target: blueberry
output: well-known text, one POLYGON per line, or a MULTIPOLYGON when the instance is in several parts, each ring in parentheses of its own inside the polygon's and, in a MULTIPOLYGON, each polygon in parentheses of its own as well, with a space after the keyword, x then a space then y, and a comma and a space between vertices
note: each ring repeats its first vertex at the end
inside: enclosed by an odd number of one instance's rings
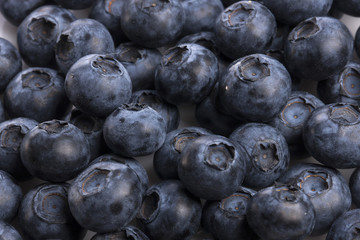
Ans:
POLYGON ((178 165, 178 173, 179 179, 183 182, 185 186, 191 193, 200 198, 208 200, 219 200, 224 198, 235 192, 242 183, 245 177, 246 167, 245 157, 229 139, 218 135, 206 135, 197 138, 187 145, 182 151, 178 165))
POLYGON ((158 176, 162 179, 178 179, 178 165, 180 158, 182 152, 186 146, 188 144, 198 137, 205 135, 212 135, 212 133, 203 128, 197 127, 187 127, 183 128, 180 128, 172 131, 167 134, 163 144, 159 149, 155 152, 153 160, 153 167, 158 176))
POLYGON ((326 240, 340 240, 344 239, 348 240, 352 239, 354 240, 358 238, 359 238, 360 234, 359 232, 360 224, 359 217, 360 219, 360 209, 352 209, 354 210, 350 210, 339 217, 332 225, 326 237, 326 240))
POLYGON ((247 215, 247 220, 250 226, 256 234, 260 236, 261 239, 274 240, 284 239, 291 240, 300 240, 311 234, 315 224, 315 210, 308 196, 298 189, 286 186, 272 186, 263 189, 256 193, 250 200, 248 204, 247 215))
POLYGON ((157 48, 176 40, 181 34, 185 20, 185 12, 179 0, 131 0, 124 5, 121 17, 121 28, 130 40, 135 43, 148 48, 157 48))
POLYGON ((91 19, 79 19, 74 21, 65 28, 57 39, 55 47, 55 56, 57 64, 60 70, 65 74, 66 74, 70 67, 79 59, 84 56, 91 54, 102 54, 111 53, 115 51, 114 43, 112 39, 111 35, 104 25, 95 20, 91 19))
POLYGON ((352 168, 360 166, 360 152, 353 150, 360 148, 360 142, 358 139, 360 128, 360 111, 359 106, 345 103, 333 103, 317 108, 310 116, 303 130, 303 134, 304 144, 309 153, 317 160, 327 166, 338 168, 352 168))
POLYGON ((6 19, 8 21, 14 25, 18 26, 32 11, 41 6, 49 3, 49 1, 47 0, 2 0, 0 4, 0 11, 6 19))
POLYGON ((19 52, 15 46, 10 42, 4 38, 0 38, 0 91, 3 91, 11 80, 18 73, 22 70, 22 60, 19 52))
POLYGON ((0 237, 4 239, 11 240, 22 240, 22 238, 18 231, 12 226, 10 224, 0 221, 0 237))
POLYGON ((93 240, 109 240, 113 239, 120 240, 149 240, 149 238, 139 229, 133 226, 130 226, 130 225, 123 228, 119 231, 110 233, 96 234, 90 239, 93 240))
POLYGON ((166 132, 169 132, 178 128, 180 120, 180 113, 178 107, 175 105, 168 103, 164 100, 161 97, 155 90, 141 90, 139 91, 133 92, 130 102, 135 103, 141 104, 145 104, 149 106, 155 110, 163 117, 166 122, 166 132))
POLYGON ((276 1, 266 0, 261 0, 264 5, 269 8, 274 15, 276 20, 284 24, 293 26, 306 19, 311 17, 318 16, 325 16, 329 11, 332 5, 333 0, 317 0, 319 1, 308 0, 298 1, 294 2, 290 0, 280 0, 276 1))
POLYGON ((282 109, 279 114, 274 117, 268 124, 278 129, 285 138, 289 146, 289 149, 292 155, 298 157, 307 156, 308 154, 303 144, 302 133, 303 128, 311 114, 315 109, 319 107, 324 105, 324 103, 316 97, 308 92, 300 91, 294 91, 291 95, 282 109))
POLYGON ((254 190, 242 187, 240 187, 236 192, 223 199, 220 201, 207 201, 203 208, 202 217, 202 224, 207 230, 211 232, 216 239, 227 240, 238 240, 236 239, 249 240, 258 239, 257 235, 252 231, 247 222, 246 218, 246 214, 248 206, 250 199, 257 193, 254 190))
POLYGON ((120 155, 131 157, 148 155, 158 150, 164 142, 166 134, 166 123, 163 117, 156 111, 147 105, 131 103, 132 104, 123 104, 107 117, 103 127, 103 133, 106 144, 112 151, 120 155))
POLYGON ((285 58, 286 66, 292 76, 302 79, 308 79, 318 81, 325 79, 341 70, 351 58, 353 49, 353 38, 349 30, 345 25, 337 19, 328 17, 312 17, 301 22, 291 31, 285 44, 285 58))
POLYGON ((141 183, 135 171, 124 164, 111 161, 105 161, 92 164, 76 177, 72 183, 69 189, 68 199, 71 212, 76 220, 82 227, 95 232, 104 233, 117 231, 126 226, 136 215, 140 209, 143 195, 141 183))
POLYGON ((20 186, 16 183, 12 176, 7 173, 4 171, 0 170, 0 221, 2 221, 11 222, 17 215, 18 209, 23 196, 22 190, 20 186))
POLYGON ((53 69, 47 68, 41 68, 36 67, 32 68, 27 68, 16 75, 7 86, 4 93, 4 103, 6 110, 10 117, 25 117, 33 119, 39 122, 50 120, 63 117, 70 109, 70 103, 66 95, 64 87, 64 78, 60 73, 53 69))
POLYGON ((88 8, 92 6, 92 4, 94 4, 96 0, 54 0, 56 3, 65 8, 78 10, 79 9, 83 9, 88 8))
POLYGON ((162 55, 157 49, 151 49, 145 48, 130 42, 121 44, 115 49, 115 53, 114 57, 120 62, 122 63, 127 70, 130 76, 132 83, 133 87, 133 91, 155 89, 154 79, 155 75, 155 71, 158 65, 160 64, 162 55))
POLYGON ((349 182, 349 186, 351 193, 353 202, 355 206, 359 207, 360 205, 360 170, 359 170, 360 168, 356 168, 352 173, 349 182))
POLYGON ((21 203, 18 220, 20 224, 20 228, 24 233, 24 235, 32 237, 34 239, 66 239, 73 240, 80 239, 85 236, 85 232, 75 220, 71 214, 68 201, 68 192, 69 184, 56 184, 44 183, 30 190, 24 197, 21 203))
POLYGON ((116 45, 122 42, 127 41, 127 37, 121 29, 121 13, 123 7, 127 1, 119 0, 97 0, 93 6, 89 15, 89 17, 98 21, 104 25, 108 29, 111 34, 116 45))
POLYGON ((155 74, 155 88, 164 99, 169 102, 177 105, 180 104, 192 104, 197 103, 204 99, 210 92, 218 78, 219 74, 219 69, 216 55, 208 49, 198 44, 185 43, 176 46, 169 49, 165 52, 160 65, 158 67, 155 74))
POLYGON ((185 14, 185 23, 181 34, 186 35, 206 31, 213 31, 214 26, 217 18, 221 13, 224 9, 222 2, 219 0, 180 0, 184 10, 185 14))
POLYGON ((337 9, 346 14, 358 17, 360 16, 360 4, 358 1, 354 0, 334 0, 334 5, 337 9))
POLYGON ((25 18, 18 28, 17 33, 17 41, 20 53, 23 59, 29 66, 44 67, 52 67, 56 65, 55 60, 55 52, 54 48, 58 37, 66 26, 67 27, 72 21, 76 20, 75 16, 68 10, 54 5, 46 5, 35 10, 25 18))
POLYGON ((314 207, 316 215, 315 218, 315 226, 312 232, 312 235, 320 235, 325 233, 330 229, 331 225, 340 215, 349 210, 351 203, 351 195, 349 187, 345 179, 338 170, 317 164, 305 163, 298 163, 287 170, 277 181, 279 183, 290 184, 302 191, 309 197, 314 207))
POLYGON ((5 121, 0 124, 0 146, 1 144, 0 153, 0 169, 5 171, 9 173, 16 179, 22 181, 31 178, 30 173, 26 169, 23 164, 20 157, 20 146, 25 135, 32 129, 37 126, 38 122, 34 120, 25 118, 14 118, 9 120, 5 121))
POLYGON ((57 182, 63 182, 72 179, 84 169, 88 165, 90 156, 90 151, 88 142, 85 136, 80 129, 67 122, 59 120, 50 120, 42 123, 29 131, 24 137, 20 148, 21 160, 28 171, 34 176, 46 181, 57 182))
POLYGON ((287 169, 290 161, 290 157, 287 143, 283 135, 276 129, 268 125, 260 123, 248 123, 236 128, 229 138, 240 146, 238 146, 244 156, 246 163, 246 174, 243 185, 252 188, 263 188, 272 185, 278 177, 280 177, 287 169))
POLYGON ((131 96, 132 90, 132 85, 130 77, 124 66, 114 58, 109 55, 90 54, 81 58, 72 65, 67 74, 65 80, 65 88, 66 94, 73 105, 80 110, 87 114, 99 117, 106 117, 120 105, 128 102, 131 96))
POLYGON ((285 67, 278 61, 272 58, 262 54, 254 54, 238 59, 232 63, 219 81, 219 88, 218 92, 219 110, 240 120, 245 119, 253 121, 259 121, 263 122, 268 121, 278 114, 285 104, 291 93, 291 79, 289 74, 285 67))
POLYGON ((268 8, 258 2, 252 1, 238 1, 225 9, 218 17, 214 29, 217 45, 223 54, 234 60, 247 55, 257 53, 264 53, 269 48, 276 33, 276 23, 275 18, 268 8))
POLYGON ((345 102, 355 104, 360 104, 360 64, 352 61, 348 62, 340 72, 322 81, 318 82, 317 88, 317 92, 321 100, 323 100, 326 104, 340 102, 345 102))
POLYGON ((90 150, 90 161, 94 160, 97 157, 108 151, 106 144, 103 138, 103 126, 105 119, 92 116, 83 113, 77 109, 73 109, 68 117, 69 117, 69 122, 79 128, 84 134, 88 141, 90 150))
POLYGON ((201 215, 201 201, 188 192, 180 181, 176 180, 166 180, 150 187, 145 196, 141 208, 137 217, 141 227, 146 235, 151 239, 162 240, 189 240, 197 231, 200 225, 201 215))

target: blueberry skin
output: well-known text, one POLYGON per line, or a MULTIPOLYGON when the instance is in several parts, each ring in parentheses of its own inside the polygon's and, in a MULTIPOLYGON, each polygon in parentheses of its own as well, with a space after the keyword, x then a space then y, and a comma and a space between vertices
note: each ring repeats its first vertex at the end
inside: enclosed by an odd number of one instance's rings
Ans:
POLYGON ((56 3, 63 7, 68 9, 72 9, 76 10, 88 8, 92 6, 92 4, 94 4, 96 0, 54 0, 56 3))
POLYGON ((271 45, 269 48, 269 49, 278 50, 283 50, 284 46, 284 45, 291 30, 291 28, 290 26, 285 24, 277 23, 277 29, 276 34, 273 40, 272 41, 271 45))
POLYGON ((130 40, 135 43, 148 48, 157 48, 170 43, 178 38, 182 31, 185 21, 185 12, 179 0, 169 0, 165 1, 159 0, 131 0, 124 5, 121 17, 121 27, 123 31, 130 40))
POLYGON ((351 193, 352 197, 352 201, 358 208, 360 205, 360 170, 359 170, 360 168, 356 168, 351 175, 349 182, 349 186, 351 193))
POLYGON ((177 129, 172 131, 167 134, 163 144, 159 149, 155 152, 153 160, 153 167, 157 175, 163 180, 168 179, 178 179, 178 162, 179 164, 181 154, 187 144, 191 143, 195 139, 201 136, 208 135, 212 135, 212 133, 204 128, 191 126, 177 129))
POLYGON ((16 26, 20 25, 20 24, 32 11, 41 6, 47 4, 51 1, 45 0, 2 0, 0 4, 0 11, 7 21, 16 26))
POLYGON ((360 4, 358 1, 354 0, 334 0, 334 4, 337 9, 346 14, 358 17, 360 16, 360 4))
POLYGON ((104 153, 109 151, 103 138, 103 126, 105 119, 92 116, 83 113, 77 109, 73 109, 70 114, 68 122, 72 124, 79 128, 84 134, 88 141, 90 150, 90 162, 96 158, 104 153))
POLYGON ((287 143, 283 135, 276 129, 268 125, 260 123, 247 123, 234 130, 234 131, 229 138, 234 142, 239 145, 238 147, 242 150, 246 163, 246 174, 243 185, 251 188, 258 189, 272 185, 276 179, 284 173, 288 167, 290 160, 290 156, 287 143))
POLYGON ((55 182, 63 182, 72 179, 84 169, 88 165, 90 157, 90 151, 88 142, 85 136, 80 129, 67 122, 59 120, 52 120, 41 123, 26 134, 21 144, 20 151, 22 161, 27 170, 34 176, 46 181, 55 182))
POLYGON ((68 199, 71 212, 78 223, 83 227, 94 232, 103 233, 118 231, 128 224, 136 215, 140 209, 143 195, 141 183, 135 171, 122 163, 105 161, 92 164, 76 177, 72 183, 69 189, 68 199))
POLYGON ((3 101, 0 101, 0 123, 5 121, 6 119, 6 115, 4 106, 3 101))
POLYGON ((162 56, 160 52, 156 49, 145 48, 130 42, 119 45, 115 50, 115 57, 118 61, 122 63, 127 70, 130 76, 133 86, 133 91, 155 89, 155 85, 154 80, 156 68, 160 64, 162 56))
POLYGON ((15 75, 21 71, 22 67, 22 60, 19 52, 15 46, 7 40, 3 38, 0 38, 0 91, 3 91, 6 87, 7 85, 15 75))
POLYGON ((201 201, 188 192, 180 181, 176 180, 166 180, 150 187, 145 196, 140 210, 137 219, 144 232, 150 239, 165 240, 189 240, 197 231, 200 225, 201 217, 201 201))
POLYGON ((355 35, 354 43, 354 47, 358 56, 360 56, 360 27, 359 27, 356 32, 355 35))
POLYGON ((33 238, 34 239, 49 239, 53 238, 74 240, 81 239, 85 236, 86 231, 77 223, 71 214, 68 201, 68 192, 69 184, 57 184, 45 183, 35 187, 26 193, 20 205, 18 219, 20 227, 24 234, 33 238))
POLYGON ((140 156, 144 156, 153 153, 159 149, 165 140, 166 132, 166 123, 163 117, 156 111, 147 105, 131 103, 129 104, 124 104, 119 107, 106 118, 103 128, 103 133, 106 144, 113 152, 123 156, 131 157, 140 156))
POLYGON ((353 49, 353 38, 348 28, 342 22, 337 19, 329 17, 313 17, 300 22, 290 33, 284 49, 286 66, 292 76, 302 79, 307 79, 315 81, 319 81, 325 79, 341 70, 351 58, 353 49))
POLYGON ((99 234, 99 233, 94 235, 91 239, 92 240, 114 240, 112 239, 121 240, 149 240, 149 238, 139 229, 133 226, 130 226, 130 225, 121 229, 120 231, 116 232, 99 234))
POLYGON ((17 41, 20 53, 27 65, 39 67, 52 67, 56 65, 55 60, 55 50, 54 48, 58 37, 66 26, 67 27, 71 22, 76 20, 76 18, 69 10, 53 5, 46 5, 48 6, 43 6, 35 10, 25 18, 18 28, 17 33, 17 41))
POLYGON ((178 173, 179 179, 183 182, 185 186, 193 195, 206 200, 217 200, 225 198, 237 190, 244 180, 246 168, 245 156, 238 149, 229 139, 219 135, 206 135, 197 138, 187 145, 182 151, 178 165, 178 173))
POLYGON ((217 45, 223 54, 234 60, 247 55, 257 53, 264 53, 270 45, 276 33, 276 20, 272 13, 263 5, 254 1, 239 1, 226 8, 217 19, 215 25, 214 29, 217 45))
POLYGON ((149 183, 149 179, 146 171, 142 164, 135 159, 122 157, 118 155, 111 153, 108 154, 105 154, 100 156, 92 161, 91 162, 90 164, 95 164, 101 162, 111 162, 120 163, 133 170, 139 179, 139 180, 141 184, 141 188, 144 195, 147 189, 148 189, 149 183))
POLYGON ((262 2, 265 6, 269 8, 274 15, 277 21, 281 22, 281 23, 293 26, 297 25, 300 22, 308 18, 318 16, 326 16, 330 9, 332 5, 333 0, 324 0, 316 1, 308 0, 298 1, 294 2, 290 0, 284 0, 276 1, 266 0, 262 0, 262 2), (286 11, 283 10, 286 9, 286 11))
POLYGON ((285 104, 291 93, 291 78, 287 70, 280 62, 273 58, 262 54, 254 54, 239 59, 233 62, 219 81, 218 99, 219 103, 219 110, 240 120, 245 119, 252 121, 266 122, 273 118, 278 113, 285 104))
POLYGON ((205 98, 211 91, 219 76, 219 70, 218 61, 216 55, 206 48, 198 44, 187 43, 178 45, 167 50, 164 54, 161 63, 156 70, 155 77, 155 88, 164 99, 169 102, 176 105, 183 104, 196 104, 205 98))
POLYGON ((98 21, 104 25, 108 29, 111 34, 116 45, 122 42, 127 41, 127 37, 121 29, 121 15, 122 9, 126 1, 118 0, 97 0, 93 6, 89 15, 89 17, 98 21))
POLYGON ((87 114, 99 117, 106 117, 120 105, 128 102, 131 96, 132 90, 132 85, 130 77, 123 65, 110 55, 89 54, 79 59, 69 70, 65 79, 65 91, 68 98, 75 107, 87 114))
POLYGON ((177 106, 169 103, 162 99, 160 95, 158 94, 156 90, 140 90, 133 93, 130 99, 131 104, 132 103, 145 104, 149 106, 155 110, 163 117, 166 122, 166 131, 167 133, 174 130, 178 128, 180 121, 180 114, 179 110, 177 106))
POLYGON ((349 187, 346 180, 338 170, 324 166, 324 165, 308 163, 298 163, 287 170, 277 181, 279 183, 290 184, 294 187, 304 192, 310 199, 314 207, 316 215, 315 218, 315 225, 311 235, 320 235, 326 233, 330 228, 332 223, 342 214, 350 209, 351 205, 351 195, 349 187))
POLYGON ((227 240, 236 240, 240 239, 245 240, 255 240, 260 238, 252 231, 247 222, 246 217, 247 207, 251 198, 257 193, 254 190, 242 187, 240 187, 236 192, 225 198, 220 201, 207 201, 203 207, 202 218, 202 225, 208 228, 207 230, 211 232, 216 239, 227 240))
POLYGON ((111 35, 104 25, 97 21, 92 19, 79 19, 69 24, 62 32, 58 38, 56 42, 55 49, 55 56, 57 64, 59 68, 62 73, 66 74, 67 72, 74 63, 82 57, 91 54, 100 54, 113 53, 115 49, 113 41, 111 35))
POLYGON ((285 138, 289 146, 289 149, 292 155, 299 157, 299 156, 304 157, 308 155, 304 146, 302 136, 302 131, 308 119, 313 111, 317 108, 324 105, 324 103, 316 97, 308 92, 300 91, 294 91, 289 98, 278 115, 275 116, 268 124, 278 129, 285 138))
POLYGON ((352 209, 342 215, 334 222, 329 231, 326 237, 326 240, 350 240, 359 238, 359 228, 360 224, 359 220, 360 216, 360 209, 352 209))
POLYGON ((36 68, 27 68, 16 75, 7 86, 4 92, 4 104, 7 112, 11 118, 20 117, 25 117, 33 119, 39 122, 63 117, 67 113, 71 106, 64 89, 64 78, 60 73, 53 69, 47 68, 36 68))
POLYGON ((183 44, 186 43, 193 43, 198 44, 209 49, 210 50, 218 57, 220 56, 220 51, 218 47, 216 45, 215 35, 214 32, 202 31, 204 32, 199 32, 187 35, 181 38, 177 43, 177 45, 183 44))
POLYGON ((18 231, 12 226, 9 224, 5 222, 0 221, 0 237, 7 240, 22 240, 22 238, 18 231))
POLYGON ((263 189, 256 193, 250 200, 246 214, 248 223, 255 233, 261 237, 261 239, 274 240, 284 239, 289 240, 300 240, 311 234, 315 224, 315 210, 308 196, 298 189, 285 186, 272 186, 263 189))
POLYGON ((0 170, 0 221, 10 222, 16 217, 21 200, 23 196, 22 190, 20 186, 17 184, 11 175, 4 171, 0 170))
POLYGON ((303 130, 303 136, 304 144, 309 153, 318 161, 329 167, 340 168, 339 169, 360 167, 360 151, 358 151, 360 144, 358 137, 360 133, 360 110, 358 106, 345 103, 333 103, 318 108, 312 113, 303 130))
POLYGON ((185 23, 182 31, 182 35, 187 35, 200 32, 207 31, 212 32, 217 18, 225 8, 220 0, 180 0, 185 13, 185 23))
POLYGON ((345 102, 360 105, 360 87, 358 87, 360 83, 360 64, 355 62, 349 61, 340 72, 326 79, 319 82, 317 86, 317 91, 319 98, 325 102, 326 104, 338 102, 345 102))
POLYGON ((20 157, 20 146, 25 135, 32 129, 37 126, 38 122, 34 120, 26 118, 14 118, 0 123, 0 146, 1 144, 0 153, 0 169, 5 171, 11 174, 16 180, 21 181, 30 179, 31 177, 30 173, 26 169, 23 164, 20 157))

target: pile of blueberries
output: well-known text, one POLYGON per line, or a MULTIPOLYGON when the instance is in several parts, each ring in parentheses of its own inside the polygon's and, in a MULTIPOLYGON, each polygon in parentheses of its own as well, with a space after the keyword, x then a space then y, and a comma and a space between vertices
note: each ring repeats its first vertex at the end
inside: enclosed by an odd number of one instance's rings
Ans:
POLYGON ((321 236, 327 240, 360 240, 360 122, 360 64, 357 57, 360 53, 360 30, 353 37, 346 25, 339 20, 344 13, 360 17, 360 0, 267 0, 251 1, 217 0, 0 0, 0 10, 4 18, 17 27, 17 48, 6 39, 0 37, 0 239, 16 240, 47 239, 80 240, 90 231, 92 240, 180 240, 199 239, 201 234, 207 239, 222 240, 298 240, 321 236), (179 127, 183 106, 188 109, 193 107, 197 123, 191 126, 179 127), (88 9, 89 17, 77 19, 73 10, 88 9), (353 169, 349 184, 338 169, 353 169), (23 186, 37 178, 40 184, 28 190, 23 186), (138 160, 143 157, 152 159, 151 169, 138 160), (314 158, 318 163, 305 162, 308 157, 314 158), (315 86, 316 90, 308 92, 309 86, 315 86), (148 178, 153 172, 157 178, 148 178))

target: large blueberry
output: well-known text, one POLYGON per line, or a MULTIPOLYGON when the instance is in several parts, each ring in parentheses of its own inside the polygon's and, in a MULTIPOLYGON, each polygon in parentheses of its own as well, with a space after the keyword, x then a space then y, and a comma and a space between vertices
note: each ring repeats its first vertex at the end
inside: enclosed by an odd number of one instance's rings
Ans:
POLYGON ((80 110, 90 115, 101 117, 106 117, 120 105, 128 102, 131 96, 132 90, 132 85, 130 77, 127 71, 123 65, 113 57, 109 55, 90 54, 79 59, 69 70, 65 79, 65 90, 66 94, 73 105, 80 110))
POLYGON ((123 164, 111 161, 105 161, 96 163, 91 165, 76 177, 69 188, 68 199, 71 212, 76 220, 82 227, 95 232, 104 233, 119 230, 128 224, 136 215, 140 209, 143 195, 141 183, 135 171, 127 166, 123 164))
POLYGON ((179 0, 130 0, 124 5, 121 17, 121 27, 125 34, 131 41, 148 48, 157 48, 176 40, 181 34, 185 20, 185 15, 184 10, 179 0))
POLYGON ((39 123, 34 120, 26 118, 14 118, 9 120, 5 121, 0 124, 0 169, 5 171, 9 173, 16 179, 21 181, 29 179, 31 176, 24 166, 21 160, 20 155, 20 146, 25 135, 39 123))
POLYGON ((232 59, 236 59, 250 54, 259 53, 264 53, 269 48, 276 33, 276 22, 275 18, 268 8, 258 2, 252 1, 238 1, 225 9, 218 17, 213 31, 215 32, 217 45, 223 54, 232 59))
POLYGON ((254 54, 238 59, 232 63, 219 81, 218 97, 219 105, 219 110, 238 119, 247 119, 253 121, 259 121, 263 122, 268 121, 281 111, 281 109, 285 104, 291 93, 291 79, 289 74, 284 65, 275 59, 262 54, 254 54))
POLYGON ((317 81, 325 79, 341 70, 351 58, 353 49, 353 38, 349 30, 344 23, 337 19, 329 17, 312 17, 301 22, 291 31, 285 44, 285 64, 292 76, 302 79, 308 79, 317 81))
POLYGON ((123 104, 107 117, 103 127, 103 133, 106 144, 112 151, 120 155, 132 157, 137 156, 142 156, 150 154, 158 150, 164 142, 166 134, 166 123, 163 117, 156 111, 147 105, 131 103, 132 104, 123 104))
POLYGON ((153 165, 154 169, 158 176, 162 179, 174 179, 178 178, 178 165, 180 158, 182 152, 186 146, 188 144, 198 137, 205 135, 212 135, 212 133, 203 128, 197 127, 187 127, 183 128, 180 128, 172 131, 167 134, 163 145, 155 152, 153 160, 153 165))
POLYGON ((0 38, 0 91, 3 91, 6 87, 7 85, 16 74, 21 71, 22 67, 22 60, 19 52, 15 46, 10 42, 4 38, 0 38))
POLYGON ((287 143, 283 135, 276 129, 268 125, 260 123, 248 123, 239 127, 230 135, 230 139, 234 142, 240 145, 238 149, 242 149, 242 153, 246 161, 246 175, 244 181, 244 186, 247 186, 251 188, 261 188, 269 186, 273 184, 277 178, 281 176, 287 169, 290 161, 290 157, 287 143))
POLYGON ((11 222, 17 215, 18 209, 23 196, 22 190, 20 186, 16 183, 12 176, 5 172, 1 170, 0 171, 0 221, 2 221, 11 222))
POLYGON ((55 50, 54 48, 58 37, 66 26, 67 27, 72 21, 76 20, 75 16, 68 10, 54 5, 46 5, 35 10, 25 18, 18 28, 17 35, 17 41, 20 53, 23 59, 29 66, 44 67, 51 67, 55 66, 55 50))
POLYGON ((239 151, 237 147, 229 139, 219 135, 206 135, 197 138, 187 145, 182 151, 178 165, 178 173, 179 179, 183 182, 185 186, 191 193, 200 198, 208 200, 219 200, 224 198, 235 192, 243 182, 246 170, 246 162, 244 153, 239 151))
POLYGON ((60 70, 65 74, 66 74, 70 67, 79 59, 84 56, 91 54, 99 54, 112 53, 115 49, 113 40, 111 35, 104 25, 95 20, 91 19, 78 19, 67 26, 62 32, 58 38, 55 47, 55 56, 57 64, 60 70))
POLYGON ((25 167, 32 175, 44 180, 54 182, 63 182, 72 179, 84 169, 88 165, 90 157, 90 151, 88 142, 85 136, 80 129, 69 123, 59 120, 51 120, 40 124, 28 132, 23 139, 20 149, 21 159, 25 167))
POLYGON ((261 237, 261 239, 272 240, 286 239, 287 240, 300 240, 311 234, 315 224, 315 210, 308 196, 298 189, 286 186, 273 186, 271 187, 265 188, 255 194, 250 200, 246 214, 248 223, 255 233, 261 237))
POLYGON ((33 119, 39 122, 50 120, 57 118, 62 118, 70 110, 70 103, 66 95, 64 87, 64 78, 60 73, 53 69, 47 68, 41 68, 35 67, 33 68, 27 68, 16 75, 7 86, 4 93, 4 103, 6 110, 10 117, 25 117, 33 119))
POLYGON ((317 164, 305 163, 299 163, 288 169, 277 181, 279 183, 290 184, 294 187, 299 189, 305 193, 309 198, 313 205, 316 213, 315 220, 315 225, 311 235, 320 235, 326 233, 332 224, 340 215, 349 210, 351 203, 351 195, 349 187, 345 179, 338 170, 317 164))
POLYGON ((149 188, 143 200, 141 208, 137 217, 141 227, 146 235, 151 239, 162 240, 189 240, 197 231, 200 225, 201 217, 201 201, 188 192, 180 181, 176 180, 165 180, 149 188))
POLYGON ((360 235, 359 231, 360 227, 360 209, 352 209, 354 210, 350 210, 342 215, 334 222, 329 231, 326 237, 326 240, 354 240, 359 239, 360 235))
POLYGON ((360 166, 360 111, 359 106, 345 103, 333 103, 318 108, 312 113, 303 130, 303 136, 304 144, 309 153, 317 160, 325 165, 336 168, 352 168, 360 166))
POLYGON ((25 235, 32 237, 34 239, 60 239, 77 240, 82 238, 86 233, 75 220, 71 214, 68 201, 68 192, 69 184, 54 184, 46 183, 35 187, 25 194, 20 206, 18 220, 21 228, 25 235))
POLYGON ((198 44, 186 43, 175 46, 169 49, 165 52, 160 65, 158 67, 155 74, 155 88, 164 99, 173 104, 192 104, 197 103, 204 99, 211 91, 219 75, 218 61, 216 55, 208 49, 198 44))

